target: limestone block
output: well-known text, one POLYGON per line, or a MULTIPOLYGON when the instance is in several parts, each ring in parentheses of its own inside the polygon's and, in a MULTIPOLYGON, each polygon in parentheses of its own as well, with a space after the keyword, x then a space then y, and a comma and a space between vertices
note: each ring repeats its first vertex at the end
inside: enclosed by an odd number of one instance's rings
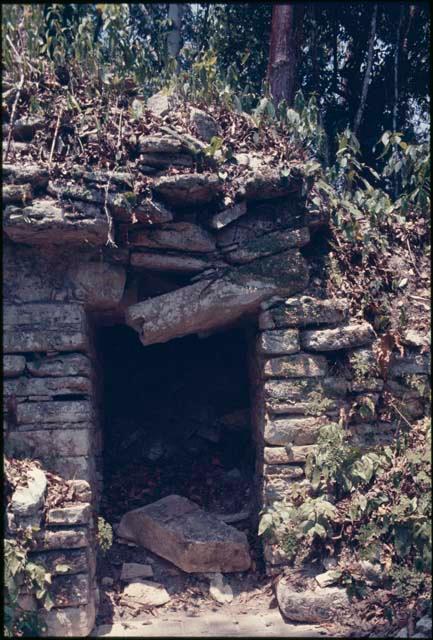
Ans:
POLYGON ((100 211, 106 218, 105 209, 105 205, 116 219, 127 222, 131 222, 133 208, 136 203, 133 192, 119 193, 107 191, 101 186, 95 185, 91 188, 86 185, 82 185, 61 180, 49 181, 47 188, 47 193, 61 200, 69 199, 83 202, 99 206, 100 211))
POLYGON ((172 255, 164 253, 142 252, 131 252, 130 263, 132 267, 145 269, 153 271, 161 271, 177 273, 200 273, 209 266, 208 262, 202 259, 190 256, 181 255, 172 255))
POLYGON ((92 499, 92 492, 89 483, 83 480, 77 480, 73 479, 68 481, 68 485, 73 488, 74 495, 74 499, 84 502, 90 502, 92 499))
POLYGON ((388 373, 389 377, 398 377, 408 375, 430 374, 431 362, 431 358, 430 353, 418 353, 410 352, 402 356, 395 354, 391 361, 388 373))
POLYGON ((151 564, 144 564, 132 562, 128 563, 124 562, 122 566, 120 579, 125 582, 130 582, 138 578, 148 578, 153 577, 153 570, 151 564))
POLYGON ((76 376, 61 378, 28 378, 22 377, 12 380, 5 381, 4 386, 4 396, 14 395, 18 397, 23 396, 45 396, 54 397, 59 395, 64 396, 74 394, 91 394, 91 381, 87 378, 76 376))
POLYGON ((356 324, 349 324, 333 329, 326 329, 308 330, 301 332, 301 345, 306 349, 313 351, 329 351, 352 348, 364 345, 372 342, 375 337, 375 333, 371 325, 366 322, 356 324))
POLYGON ((322 589, 302 591, 294 591, 290 589, 283 579, 277 583, 276 592, 277 600, 281 611, 285 617, 289 620, 297 622, 319 623, 331 620, 334 618, 336 611, 343 609, 349 606, 349 599, 345 590, 337 587, 330 587, 322 589))
POLYGON ((89 601, 90 590, 89 587, 89 577, 87 573, 54 576, 51 583, 50 590, 51 597, 56 608, 84 605, 89 601))
POLYGON ((90 402, 85 400, 78 401, 63 401, 23 403, 19 404, 17 408, 17 424, 46 423, 57 423, 55 422, 73 423, 90 421, 92 417, 92 406, 90 402))
POLYGON ((27 369, 34 377, 49 377, 80 376, 90 377, 91 373, 91 362, 88 356, 77 353, 75 354, 61 354, 54 356, 46 356, 27 362, 27 369))
POLYGON ((3 355, 3 374, 5 378, 14 377, 18 376, 24 371, 26 364, 26 360, 24 356, 18 355, 3 355))
POLYGON ((239 247, 227 252, 225 255, 226 260, 231 264, 245 264, 262 257, 279 253, 286 250, 291 247, 301 247, 309 243, 310 237, 308 227, 304 227, 300 229, 276 231, 269 233, 253 239, 243 244, 239 247))
POLYGON ((147 101, 147 108, 154 114, 158 116, 163 117, 169 113, 175 108, 176 102, 176 98, 172 95, 168 95, 161 91, 151 96, 147 101))
POLYGON ((171 167, 191 168, 193 165, 193 158, 187 153, 156 153, 142 152, 140 155, 140 160, 145 164, 140 167, 144 166, 156 169, 163 169, 171 167))
POLYGON ((39 424, 37 424, 37 429, 29 431, 19 431, 9 432, 7 438, 8 443, 15 453, 37 458, 42 457, 46 458, 52 456, 87 456, 91 454, 90 432, 88 428, 74 429, 60 428, 53 430, 45 429, 39 430, 39 424))
POLYGON ((84 350, 88 349, 87 324, 84 310, 80 305, 74 304, 52 303, 33 303, 24 305, 7 305, 4 310, 3 320, 4 324, 3 347, 5 352, 71 351, 78 350, 84 350))
POLYGON ((300 203, 295 199, 284 198, 279 200, 271 201, 260 203, 248 203, 248 212, 242 214, 241 218, 223 227, 217 234, 217 245, 223 249, 227 249, 233 245, 243 246, 259 238, 264 235, 277 231, 284 231, 298 229, 305 226, 303 218, 303 209, 300 203))
POLYGON ((120 265, 114 265, 101 262, 88 262, 84 263, 80 262, 69 269, 68 276, 71 285, 74 291, 74 297, 85 304, 87 308, 92 310, 107 309, 111 309, 117 306, 122 298, 126 281, 126 271, 124 267, 120 265))
POLYGON ((175 174, 158 178, 153 185, 153 189, 157 194, 171 205, 176 207, 182 207, 192 205, 205 204, 214 200, 221 191, 222 184, 217 175, 211 174, 200 174, 192 173, 190 174, 175 174))
POLYGON ((48 509, 46 513, 46 522, 48 526, 57 525, 68 525, 85 524, 89 522, 91 514, 90 505, 89 503, 83 503, 65 507, 59 507, 48 509))
POLYGON ((75 209, 70 212, 66 210, 63 204, 48 198, 34 200, 30 205, 20 208, 13 205, 6 206, 4 221, 4 230, 7 236, 14 242, 40 246, 73 244, 85 247, 105 245, 108 235, 108 222, 105 212, 99 207, 89 204, 85 208, 81 207, 81 212, 75 209))
POLYGON ((87 549, 68 549, 66 550, 56 550, 37 552, 32 552, 29 557, 30 560, 44 567, 46 571, 53 575, 57 575, 83 573, 88 570, 87 549))
POLYGON ((236 204, 229 208, 222 211, 218 213, 213 216, 210 222, 210 226, 214 229, 218 230, 223 228, 232 222, 236 220, 247 213, 247 205, 245 201, 236 204))
POLYGON ((296 379, 278 380, 267 380, 264 385, 266 409, 272 414, 308 414, 312 415, 325 414, 334 414, 342 405, 343 399, 350 387, 346 379, 328 376, 320 379, 312 378, 301 380, 296 379))
POLYGON ((282 175, 282 167, 270 167, 264 164, 247 172, 247 174, 238 180, 238 192, 239 197, 244 197, 248 200, 264 200, 282 197, 301 190, 302 181, 302 177, 293 175, 287 178, 282 175))
POLYGON ((43 610, 41 614, 43 622, 46 626, 46 631, 42 633, 42 637, 87 637, 94 627, 96 615, 94 599, 92 597, 86 605, 76 607, 54 608, 49 611, 43 610))
POLYGON ((289 465, 275 464, 263 464, 263 475, 267 477, 276 476, 284 479, 285 481, 290 480, 298 480, 304 477, 304 471, 302 467, 289 465))
POLYGON ((59 474, 66 480, 75 479, 85 480, 91 482, 95 480, 94 475, 95 473, 93 456, 62 456, 54 457, 50 456, 46 457, 41 457, 45 468, 51 472, 59 474))
POLYGON ((138 207, 134 207, 134 215, 139 223, 151 226, 155 224, 161 224, 172 221, 174 216, 172 212, 165 206, 152 198, 145 198, 138 207))
POLYGON ((217 122, 212 116, 197 108, 191 108, 189 116, 192 124, 198 137, 206 142, 210 142, 212 138, 218 136, 219 131, 217 122))
POLYGON ((32 187, 46 187, 48 183, 48 172, 47 168, 32 164, 26 164, 22 165, 7 163, 3 163, 2 168, 2 175, 5 183, 10 183, 23 184, 30 183, 32 187))
POLYGON ((188 252, 211 253, 215 250, 215 242, 212 236, 198 225, 188 222, 175 222, 166 224, 156 229, 147 229, 129 233, 128 238, 131 245, 140 246, 156 249, 169 249, 188 252))
POLYGON ((166 589, 159 583, 141 579, 136 579, 128 584, 124 589, 122 593, 122 599, 139 606, 150 607, 163 605, 169 601, 170 597, 166 589))
POLYGON ((282 329, 284 330, 263 331, 258 337, 258 349, 259 353, 271 356, 285 355, 295 353, 300 350, 299 339, 299 331, 296 329, 282 329))
POLYGON ((307 456, 315 450, 315 446, 313 445, 297 446, 288 445, 281 447, 264 447, 264 459, 265 463, 270 464, 305 463, 307 456))
POLYGON ((292 326, 305 326, 319 324, 331 324, 341 322, 347 318, 348 312, 348 302, 344 299, 332 300, 334 299, 319 299, 304 295, 288 298, 284 304, 280 304, 262 313, 259 319, 259 325, 261 329, 267 329, 280 328, 292 326))
POLYGON ((33 195, 32 189, 30 184, 23 184, 19 185, 11 184, 4 184, 2 191, 2 204, 5 206, 11 204, 19 204, 24 205, 32 201, 33 195))
POLYGON ((293 479, 287 478, 283 476, 272 475, 264 478, 264 482, 262 498, 264 504, 269 505, 276 501, 281 501, 289 498, 295 492, 299 491, 300 487, 304 487, 306 483, 310 488, 310 484, 305 479, 301 477, 293 479))
POLYGON ((403 332, 402 339, 402 343, 411 347, 429 349, 431 341, 431 337, 429 333, 421 332, 411 329, 407 329, 403 332))
POLYGON ((275 378, 282 377, 293 378, 325 376, 327 372, 327 359, 323 356, 314 356, 304 353, 278 357, 265 361, 264 372, 265 378, 275 378))
POLYGON ((134 541, 171 562, 186 572, 230 572, 247 570, 251 563, 247 539, 245 534, 224 523, 214 516, 204 511, 197 505, 184 497, 172 495, 146 506, 129 512, 124 515, 119 526, 118 535, 134 541))
POLYGON ((36 533, 31 542, 31 549, 34 551, 44 551, 85 548, 89 545, 87 530, 85 527, 77 527, 73 529, 52 530, 44 529, 36 533))
POLYGON ((269 419, 265 420, 264 437, 266 443, 271 445, 278 446, 292 445, 299 446, 311 445, 316 442, 320 429, 328 421, 323 417, 301 417, 298 416, 294 417, 269 419))
POLYGON ((250 263, 231 269, 227 277, 232 281, 249 286, 254 286, 255 282, 266 283, 274 286, 276 295, 287 295, 302 290, 308 285, 309 275, 308 264, 301 254, 299 250, 295 248, 278 254, 258 259, 250 263))
POLYGON ((9 507, 10 511, 19 517, 30 517, 35 515, 43 505, 47 487, 47 479, 45 473, 40 469, 33 467, 27 472, 26 485, 17 487, 12 495, 9 507))

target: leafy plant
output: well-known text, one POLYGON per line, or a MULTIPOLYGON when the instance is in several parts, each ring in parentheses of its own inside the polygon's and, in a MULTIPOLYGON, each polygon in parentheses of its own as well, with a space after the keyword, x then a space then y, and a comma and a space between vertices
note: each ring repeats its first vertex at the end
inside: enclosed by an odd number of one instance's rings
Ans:
POLYGON ((113 541, 113 533, 111 525, 102 517, 98 517, 97 522, 97 540, 99 547, 104 554, 111 548, 113 541))

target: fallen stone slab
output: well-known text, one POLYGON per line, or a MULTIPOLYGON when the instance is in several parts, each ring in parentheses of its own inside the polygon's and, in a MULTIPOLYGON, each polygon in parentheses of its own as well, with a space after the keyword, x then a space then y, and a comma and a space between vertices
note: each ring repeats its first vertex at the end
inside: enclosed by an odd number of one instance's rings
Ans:
POLYGON ((170 495, 150 505, 131 511, 124 515, 120 523, 118 532, 121 536, 134 541, 174 564, 187 573, 202 572, 234 572, 247 570, 251 563, 248 542, 245 534, 222 522, 186 498, 175 495, 170 495))
POLYGON ((141 579, 136 579, 128 584, 124 589, 122 593, 121 600, 125 600, 137 605, 146 607, 161 606, 169 602, 170 597, 166 589, 161 584, 141 579))
POLYGON ((208 203, 215 199, 217 195, 221 192, 222 184, 217 175, 213 174, 200 174, 193 173, 189 174, 180 174, 168 176, 164 176, 156 180, 153 186, 153 191, 170 204, 175 207, 181 207, 208 203))
POLYGON ((129 243, 135 246, 141 246, 156 249, 170 249, 180 251, 204 253, 211 253, 215 251, 215 242, 212 236, 199 226, 195 224, 187 222, 178 222, 174 223, 169 223, 157 229, 147 229, 134 232, 132 230, 128 235, 129 243))
POLYGON ((85 208, 81 206, 81 211, 75 210, 70 212, 66 210, 63 204, 48 198, 34 200, 30 205, 20 208, 10 204, 5 210, 4 221, 4 230, 7 236, 14 242, 32 245, 65 245, 65 243, 76 244, 87 246, 100 246, 105 245, 108 235, 108 224, 107 217, 102 209, 91 204, 86 204, 85 208))
POLYGON ((259 325, 261 329, 268 329, 281 328, 293 326, 307 326, 310 324, 331 324, 341 322, 347 318, 348 310, 348 304, 346 300, 342 299, 324 299, 314 298, 310 296, 301 295, 290 298, 283 303, 263 312, 260 316, 259 321, 259 325))
POLYGON ((123 563, 121 571, 120 579, 125 582, 130 582, 135 580, 138 578, 149 578, 153 577, 153 569, 151 565, 147 564, 143 564, 132 562, 127 563, 123 563))
POLYGON ((299 353, 294 355, 282 356, 267 360, 264 367, 264 374, 266 378, 292 378, 325 376, 327 372, 327 359, 323 356, 314 356, 304 353, 299 353))
POLYGON ((300 342, 303 348, 313 351, 330 351, 342 349, 346 349, 361 346, 370 343, 375 339, 375 333, 371 325, 366 322, 356 324, 349 324, 333 329, 326 329, 308 330, 301 332, 300 342))
POLYGON ((26 518, 36 515, 43 504, 47 488, 47 479, 45 473, 40 469, 34 467, 28 471, 26 480, 27 486, 20 486, 16 488, 11 498, 9 509, 15 516, 26 518))
POLYGON ((24 356, 18 355, 3 355, 3 375, 7 378, 19 376, 24 370, 26 366, 26 360, 24 356))
POLYGON ((337 587, 331 587, 320 589, 314 591, 310 590, 298 592, 290 589, 282 579, 277 585, 276 590, 276 594, 279 607, 284 616, 289 620, 298 622, 319 623, 331 620, 335 616, 335 612, 349 606, 349 599, 345 590, 337 587))
POLYGON ((204 280, 137 304, 130 306, 125 313, 126 323, 142 334, 140 338, 143 344, 150 344, 167 341, 173 338, 194 333, 202 332, 228 325, 246 315, 256 312, 261 302, 277 293, 303 289, 308 284, 308 266, 298 250, 290 250, 284 253, 255 261, 247 265, 231 269, 220 280, 204 280))

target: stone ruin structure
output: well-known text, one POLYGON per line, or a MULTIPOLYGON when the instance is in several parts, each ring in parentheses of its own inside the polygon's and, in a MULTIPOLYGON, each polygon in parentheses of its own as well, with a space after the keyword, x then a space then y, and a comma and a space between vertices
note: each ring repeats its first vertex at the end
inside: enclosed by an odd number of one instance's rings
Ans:
MULTIPOLYGON (((147 348, 195 335, 202 343, 236 329, 244 335, 247 347, 251 434, 255 451, 254 498, 255 513, 307 483, 303 466, 323 424, 338 417, 351 400, 368 396, 375 404, 387 385, 404 398, 412 416, 423 415, 422 400, 403 386, 401 377, 407 373, 428 374, 429 364, 419 345, 409 342, 405 356, 394 355, 386 382, 376 368, 372 350, 376 335, 369 323, 349 317, 347 301, 326 298, 324 283, 309 280, 309 262, 315 251, 310 239, 321 231, 305 206, 306 177, 300 171, 284 178, 278 166, 269 166, 253 156, 242 159, 245 170, 234 186, 233 203, 225 205, 221 179, 215 169, 196 170, 193 143, 203 150, 204 143, 164 131, 140 138, 141 176, 148 176, 149 194, 137 199, 133 189, 136 176, 125 170, 95 171, 78 166, 66 174, 51 172, 45 162, 3 163, 4 247, 4 393, 6 442, 16 455, 32 456, 70 482, 75 505, 46 511, 34 554, 51 569, 61 560, 72 567, 68 575, 53 575, 52 586, 54 608, 46 616, 49 635, 87 635, 93 627, 97 605, 95 527, 103 486, 103 459, 106 453, 104 402, 104 371, 97 342, 103 328, 120 326, 135 331, 136 349, 145 358, 147 348), (365 382, 351 374, 353 357, 371 372, 365 382)), ((392 438, 393 424, 374 424, 355 414, 348 427, 360 443, 392 438)), ((269 540, 263 550, 269 574, 276 574, 286 562, 284 551, 269 540)), ((36 130, 31 120, 14 125, 25 137, 13 134, 17 140, 30 139, 36 130)), ((147 403, 145 386, 142 390, 143 412, 147 403)), ((202 372, 212 385, 212 370, 202 372)), ((35 518, 24 510, 18 518, 35 518)))

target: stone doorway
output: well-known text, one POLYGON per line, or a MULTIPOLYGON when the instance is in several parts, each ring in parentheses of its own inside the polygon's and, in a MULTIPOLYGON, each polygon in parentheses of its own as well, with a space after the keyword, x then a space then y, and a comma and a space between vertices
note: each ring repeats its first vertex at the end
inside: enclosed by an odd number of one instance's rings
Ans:
POLYGON ((100 511, 109 522, 117 522, 126 511, 139 507, 174 493, 185 496, 212 513, 235 514, 253 510, 255 453, 251 426, 246 335, 242 329, 231 330, 203 338, 194 335, 143 348, 135 331, 124 325, 99 328, 97 345, 103 381, 101 403, 103 488, 100 511))

